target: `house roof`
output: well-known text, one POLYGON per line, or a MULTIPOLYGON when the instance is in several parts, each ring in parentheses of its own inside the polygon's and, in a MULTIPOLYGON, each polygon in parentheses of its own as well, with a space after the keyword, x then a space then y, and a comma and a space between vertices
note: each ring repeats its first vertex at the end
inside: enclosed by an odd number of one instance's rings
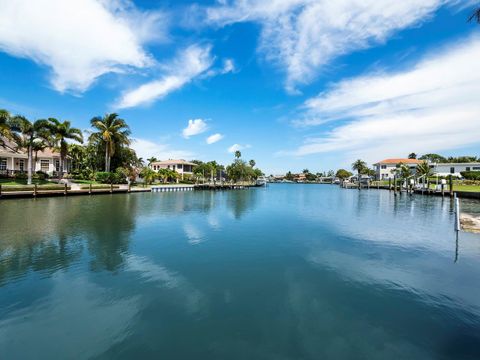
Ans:
MULTIPOLYGON (((26 149, 19 148, 11 141, 3 137, 1 138, 3 143, 0 147, 0 155, 11 157, 12 156, 20 158, 28 158, 26 149)), ((60 157, 60 154, 51 148, 47 148, 37 153, 37 158, 49 158, 60 157)))
POLYGON ((181 159, 177 160, 172 159, 168 159, 170 160, 152 162, 151 165, 189 165, 196 166, 197 164, 181 159))
POLYGON ((376 163, 376 164, 373 165, 380 164, 397 164, 401 163, 408 164, 419 164, 423 162, 423 161, 417 159, 401 158, 392 158, 390 159, 385 159, 376 163))

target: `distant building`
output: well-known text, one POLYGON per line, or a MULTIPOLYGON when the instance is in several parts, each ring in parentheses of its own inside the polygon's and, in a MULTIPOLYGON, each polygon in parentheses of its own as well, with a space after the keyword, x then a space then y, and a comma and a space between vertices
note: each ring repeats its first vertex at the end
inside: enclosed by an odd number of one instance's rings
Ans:
POLYGON ((446 176, 451 175, 461 177, 461 172, 468 171, 480 171, 480 162, 473 162, 471 163, 440 163, 430 164, 431 167, 434 173, 439 176, 446 176))
MULTIPOLYGON (((18 173, 27 173, 28 157, 27 152, 23 149, 18 149, 16 145, 7 140, 2 138, 4 144, 0 146, 0 175, 5 176, 13 176, 18 173)), ((37 153, 33 153, 32 164, 33 172, 41 171, 51 176, 57 174, 60 170, 60 154, 54 151, 50 148, 46 148, 46 149, 37 153)), ((67 171, 69 167, 69 162, 67 158, 64 171, 67 171)))
POLYGON ((185 174, 188 175, 193 175, 193 169, 197 164, 190 162, 181 159, 179 160, 171 160, 152 162, 149 166, 152 170, 157 171, 161 169, 170 169, 175 171, 180 174, 183 180, 185 174))
POLYGON ((393 179, 395 171, 400 164, 404 164, 410 167, 413 173, 415 172, 418 164, 422 163, 422 160, 403 158, 395 158, 393 159, 386 159, 381 161, 374 164, 376 173, 376 178, 380 180, 387 179, 393 179))

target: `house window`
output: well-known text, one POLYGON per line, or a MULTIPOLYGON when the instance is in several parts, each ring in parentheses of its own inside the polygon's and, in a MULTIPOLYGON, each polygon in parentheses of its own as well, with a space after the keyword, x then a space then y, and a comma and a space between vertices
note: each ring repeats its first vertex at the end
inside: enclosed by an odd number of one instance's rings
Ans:
POLYGON ((178 165, 177 166, 178 169, 182 169, 183 165, 180 164, 178 165))
POLYGON ((55 161, 55 171, 58 172, 60 171, 60 162, 57 158, 55 161))
POLYGON ((7 159, 5 158, 0 158, 0 170, 7 170, 7 159))
POLYGON ((381 169, 385 169, 388 167, 385 165, 381 165, 381 169))
POLYGON ((25 170, 25 163, 24 159, 20 159, 19 162, 19 170, 22 172, 26 171, 25 170))
POLYGON ((41 171, 46 173, 47 172, 49 171, 49 164, 50 164, 49 160, 41 160, 40 163, 41 171))
POLYGON ((466 171, 471 171, 471 168, 470 167, 466 167, 466 171))
POLYGON ((479 171, 480 169, 480 167, 472 167, 472 170, 475 171, 479 171))
POLYGON ((450 168, 450 173, 453 174, 455 173, 455 168, 453 167, 450 168))

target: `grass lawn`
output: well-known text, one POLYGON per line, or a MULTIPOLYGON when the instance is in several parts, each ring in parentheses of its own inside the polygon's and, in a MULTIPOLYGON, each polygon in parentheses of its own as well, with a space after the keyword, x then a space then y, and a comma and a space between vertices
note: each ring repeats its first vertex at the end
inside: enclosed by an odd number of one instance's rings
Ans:
MULTIPOLYGON (((3 185, 20 185, 22 186, 27 185, 27 180, 17 180, 8 178, 6 179, 1 179, 0 177, 0 184, 3 185)), ((32 186, 33 184, 42 185, 47 185, 56 184, 58 183, 50 181, 48 180, 32 180, 32 186)))
POLYGON ((79 184, 102 184, 94 180, 72 180, 74 179, 70 180, 74 183, 79 184))
POLYGON ((454 185, 453 187, 454 191, 458 191, 473 192, 480 192, 480 186, 476 185, 454 185))

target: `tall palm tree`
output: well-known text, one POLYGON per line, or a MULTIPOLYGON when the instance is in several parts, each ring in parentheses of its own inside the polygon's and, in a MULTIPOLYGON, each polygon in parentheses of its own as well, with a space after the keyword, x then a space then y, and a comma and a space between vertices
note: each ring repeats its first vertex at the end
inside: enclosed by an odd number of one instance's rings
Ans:
POLYGON ((155 157, 151 157, 147 159, 149 167, 153 162, 157 162, 159 160, 155 157))
POLYGON ((0 145, 4 144, 2 137, 9 139, 12 139, 13 134, 12 133, 10 123, 11 119, 11 115, 8 111, 4 109, 0 109, 0 145))
POLYGON ((469 18, 468 21, 475 21, 480 24, 480 6, 478 9, 477 7, 469 18))
POLYGON ((52 140, 55 146, 59 148, 60 152, 60 177, 63 177, 64 172, 65 168, 65 162, 68 152, 68 146, 67 139, 73 140, 80 143, 83 143, 83 137, 82 132, 80 129, 72 127, 70 121, 65 121, 61 122, 54 118, 48 118, 48 125, 50 132, 52 136, 52 140))
POLYGON ((239 159, 241 157, 241 153, 238 149, 236 152, 235 150, 235 158, 239 159))
POLYGON ((427 161, 423 161, 423 162, 417 165, 416 169, 416 173, 421 176, 425 176, 427 178, 433 175, 433 173, 432 169, 427 161))
POLYGON ((38 120, 31 122, 23 116, 14 116, 11 121, 12 131, 17 133, 15 140, 19 148, 27 149, 28 162, 27 169, 27 184, 32 184, 32 162, 34 143, 41 141, 45 141, 49 136, 49 124, 47 120, 38 120))
POLYGON ((103 142, 105 146, 105 171, 110 172, 110 161, 115 152, 115 146, 130 145, 131 141, 128 136, 131 134, 129 127, 123 119, 119 118, 117 113, 110 113, 112 114, 107 114, 103 117, 93 117, 90 122, 92 127, 98 131, 91 134, 89 140, 95 142, 103 142))
POLYGON ((360 180, 360 175, 364 172, 367 167, 367 163, 360 159, 357 159, 352 165, 352 169, 355 171, 357 171, 359 182, 360 180))
POLYGON ((249 161, 249 165, 253 168, 254 168, 256 164, 255 159, 254 161, 253 159, 249 161))
POLYGON ((38 156, 38 152, 45 150, 48 146, 47 141, 44 139, 38 139, 38 140, 32 143, 32 154, 33 158, 32 165, 32 172, 34 172, 35 166, 36 162, 37 164, 38 156), (34 153, 34 157, 33 155, 34 153))

